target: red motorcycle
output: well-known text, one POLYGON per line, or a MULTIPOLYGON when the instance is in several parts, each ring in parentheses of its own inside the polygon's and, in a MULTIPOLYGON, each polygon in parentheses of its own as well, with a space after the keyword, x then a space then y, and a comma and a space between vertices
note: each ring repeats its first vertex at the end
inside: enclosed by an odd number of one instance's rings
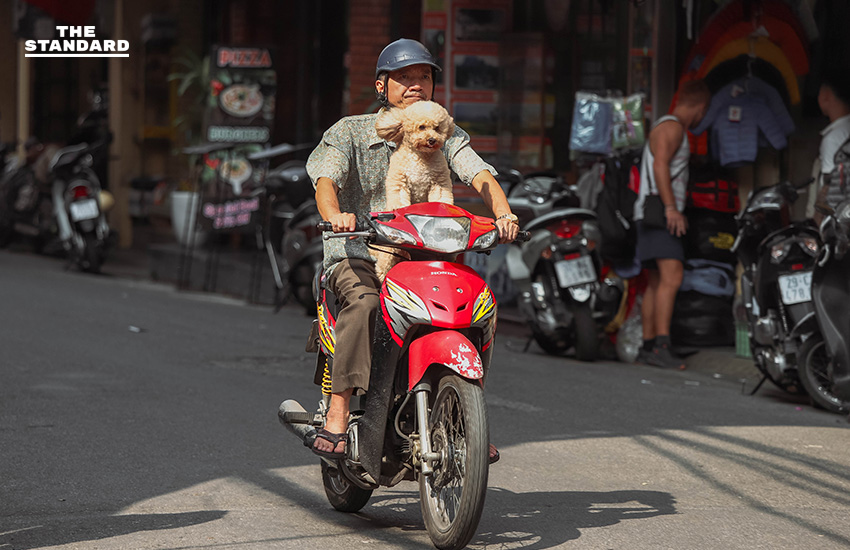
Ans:
MULTIPOLYGON (((363 238, 369 243, 404 250, 411 258, 392 267, 380 290, 381 315, 377 317, 369 388, 367 395, 352 399, 345 459, 320 459, 326 495, 334 509, 353 513, 365 506, 375 488, 393 486, 404 480, 418 481, 424 522, 433 544, 440 549, 462 549, 474 535, 483 509, 489 470, 489 430, 483 387, 492 354, 496 324, 496 302, 487 284, 474 270, 455 261, 456 254, 467 252, 488 252, 498 245, 498 231, 492 219, 476 216, 459 207, 442 203, 421 203, 390 212, 371 213, 365 226, 354 232, 325 234, 324 238, 363 238)), ((322 398, 317 413, 309 413, 294 400, 283 401, 279 410, 280 421, 309 447, 313 445, 317 427, 323 427, 330 402, 330 382, 333 365, 335 320, 339 305, 334 295, 321 285, 321 273, 314 287, 319 311, 308 340, 308 350, 319 354, 314 382, 322 387, 322 398)), ((319 228, 329 232, 330 223, 321 222, 319 228)), ((520 238, 526 240, 529 233, 521 231, 520 238)))

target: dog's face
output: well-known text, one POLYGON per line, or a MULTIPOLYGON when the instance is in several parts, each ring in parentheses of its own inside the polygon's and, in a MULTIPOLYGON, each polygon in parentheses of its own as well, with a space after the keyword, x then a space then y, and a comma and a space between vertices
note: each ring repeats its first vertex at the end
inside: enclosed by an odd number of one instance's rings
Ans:
POLYGON ((443 107, 436 103, 429 101, 419 101, 403 109, 395 108, 383 112, 376 121, 376 129, 379 136, 385 139, 401 144, 425 154, 433 153, 440 150, 447 140, 453 135, 455 128, 454 120, 443 107))

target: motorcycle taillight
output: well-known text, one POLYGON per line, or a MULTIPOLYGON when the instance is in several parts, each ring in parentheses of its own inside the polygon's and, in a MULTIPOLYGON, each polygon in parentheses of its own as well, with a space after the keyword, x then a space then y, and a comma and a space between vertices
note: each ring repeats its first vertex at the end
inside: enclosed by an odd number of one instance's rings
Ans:
POLYGON ((86 187, 81 185, 73 188, 72 193, 73 199, 80 199, 89 197, 89 189, 86 187))
POLYGON ((557 236, 564 239, 571 238, 578 234, 582 228, 581 222, 576 222, 569 220, 561 220, 559 223, 551 225, 548 229, 553 232, 557 236))

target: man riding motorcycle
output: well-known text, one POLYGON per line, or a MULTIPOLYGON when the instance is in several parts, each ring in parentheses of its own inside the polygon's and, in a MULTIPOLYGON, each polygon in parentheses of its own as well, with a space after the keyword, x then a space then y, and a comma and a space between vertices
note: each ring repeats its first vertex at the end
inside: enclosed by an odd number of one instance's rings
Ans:
MULTIPOLYGON (((339 458, 345 455, 350 398, 354 393, 368 390, 373 334, 380 284, 374 268, 375 261, 364 242, 356 240, 329 239, 324 242, 325 285, 338 297, 341 307, 337 318, 334 368, 332 374, 332 393, 325 427, 319 430, 312 451, 321 456, 339 458)), ((343 118, 328 130, 308 159, 307 170, 316 190, 316 202, 322 218, 331 223, 334 233, 354 231, 357 218, 370 212, 385 210, 385 180, 390 158, 395 145, 378 137, 375 128, 376 113, 343 118)), ((401 39, 388 45, 379 56, 376 68, 376 95, 384 109, 406 107, 418 101, 431 101, 435 87, 434 74, 441 69, 425 46, 415 40, 401 39)), ((518 232, 517 217, 512 214, 502 188, 495 179, 496 170, 480 158, 471 148, 469 135, 458 127, 442 149, 450 168, 465 183, 475 189, 495 216, 501 243, 514 241, 518 232)), ((490 461, 498 460, 498 452, 491 444, 490 461)))

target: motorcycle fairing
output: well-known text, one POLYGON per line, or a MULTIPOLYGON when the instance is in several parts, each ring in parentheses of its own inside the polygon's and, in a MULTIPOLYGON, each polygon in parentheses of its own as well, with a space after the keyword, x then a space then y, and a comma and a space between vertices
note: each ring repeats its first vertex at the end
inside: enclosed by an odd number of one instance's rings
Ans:
MULTIPOLYGON (((421 216, 455 218, 465 218, 470 220, 469 237, 466 249, 472 249, 475 239, 493 229, 493 219, 470 214, 461 208, 451 204, 434 202, 414 204, 404 208, 401 216, 396 211, 378 212, 371 212, 370 217, 378 223, 410 234, 416 241, 416 245, 409 247, 415 250, 423 246, 422 238, 416 228, 407 216, 421 216)), ((400 248, 407 248, 405 245, 400 248)))
POLYGON ((317 313, 319 324, 319 342, 322 352, 332 360, 334 355, 335 343, 335 312, 331 304, 336 301, 336 297, 328 289, 322 289, 322 299, 317 306, 317 313))
POLYGON ((409 346, 408 357, 409 376, 408 381, 408 390, 412 390, 422 379, 428 368, 435 364, 447 367, 467 379, 476 380, 484 379, 484 371, 482 360, 476 348, 469 339, 457 331, 445 330, 431 333, 415 339, 409 346))
POLYGON ((850 279, 847 275, 850 271, 850 255, 845 255, 843 259, 830 261, 824 268, 815 269, 812 282, 812 296, 815 306, 817 319, 828 351, 833 363, 833 379, 835 395, 843 401, 850 401, 850 330, 850 317, 847 306, 847 297, 850 292, 850 279))
POLYGON ((381 290, 381 306, 383 315, 388 321, 391 335, 396 344, 402 345, 409 329, 415 324, 425 324, 440 328, 456 329, 477 326, 483 327, 487 333, 495 313, 495 302, 486 284, 474 270, 464 265, 441 261, 427 262, 423 277, 423 262, 400 262, 388 272, 381 290), (483 294, 485 302, 478 301, 483 294))

